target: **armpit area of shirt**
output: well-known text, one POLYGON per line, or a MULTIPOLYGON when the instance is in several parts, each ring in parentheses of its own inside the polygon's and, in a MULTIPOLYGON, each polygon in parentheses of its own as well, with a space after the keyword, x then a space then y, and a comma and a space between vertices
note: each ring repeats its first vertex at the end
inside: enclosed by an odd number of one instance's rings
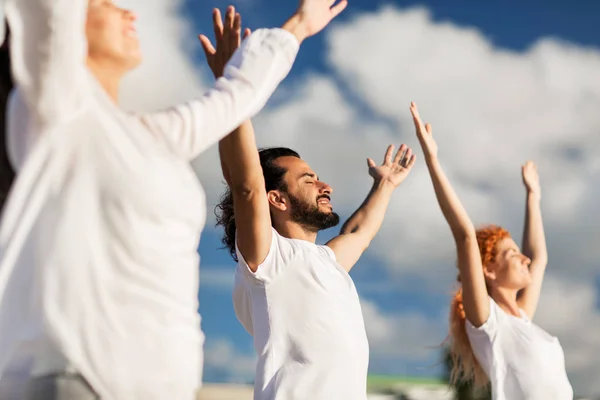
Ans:
POLYGON ((501 323, 502 316, 498 306, 490 296, 489 299, 490 300, 489 307, 489 315, 486 321, 480 326, 476 328, 467 318, 465 322, 467 333, 477 336, 483 333, 492 338, 496 331, 498 324, 501 323))
POLYGON ((270 273, 269 269, 273 267, 275 254, 278 250, 277 233, 272 227, 272 236, 269 251, 265 259, 257 268, 256 272, 252 271, 240 251, 237 244, 237 233, 235 238, 236 248, 236 253, 238 260, 238 267, 242 273, 246 280, 258 284, 263 284, 270 283, 273 277, 270 273))

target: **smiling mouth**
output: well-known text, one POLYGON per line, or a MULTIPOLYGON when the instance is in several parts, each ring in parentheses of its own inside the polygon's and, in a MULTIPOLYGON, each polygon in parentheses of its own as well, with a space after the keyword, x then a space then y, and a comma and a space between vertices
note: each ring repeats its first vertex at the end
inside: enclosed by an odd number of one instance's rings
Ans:
POLYGON ((317 203, 320 204, 330 205, 330 200, 329 196, 323 196, 317 200, 317 203))

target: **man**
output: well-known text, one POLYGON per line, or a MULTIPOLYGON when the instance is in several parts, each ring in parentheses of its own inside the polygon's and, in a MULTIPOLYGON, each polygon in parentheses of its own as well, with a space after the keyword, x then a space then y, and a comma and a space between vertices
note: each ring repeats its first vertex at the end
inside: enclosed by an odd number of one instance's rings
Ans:
MULTIPOLYGON (((348 273, 368 246, 380 227, 393 191, 408 175, 415 161, 410 149, 403 145, 393 158, 394 146, 388 146, 383 165, 377 166, 373 160, 368 159, 369 173, 374 179, 373 187, 364 203, 345 224, 340 234, 323 246, 315 245, 318 231, 338 225, 339 219, 331 204, 332 188, 320 180, 314 171, 292 149, 276 148, 257 151, 252 124, 248 121, 219 143, 223 173, 229 187, 217 209, 218 222, 225 230, 223 241, 238 264, 234 294, 234 307, 239 320, 253 337, 258 357, 256 372, 254 398, 260 400, 274 399, 293 400, 365 400, 369 351, 358 294, 348 273)), ((219 55, 219 38, 216 51, 211 45, 205 47, 211 68, 219 76, 219 60, 227 59, 226 55, 219 55)), ((228 43, 237 41, 223 38, 228 43)))
POLYGON ((415 160, 410 149, 402 146, 392 161, 393 145, 388 148, 383 165, 379 166, 369 159, 369 171, 374 180, 374 185, 364 203, 344 225, 340 234, 321 247, 315 244, 318 231, 338 225, 339 220, 330 203, 332 188, 320 180, 314 171, 292 149, 274 148, 257 151, 251 124, 247 122, 220 144, 223 171, 230 188, 219 205, 218 223, 225 227, 223 240, 238 263, 234 293, 234 307, 239 320, 253 337, 259 359, 255 379, 255 399, 338 399, 343 400, 366 399, 366 382, 369 352, 360 303, 354 284, 348 273, 368 246, 380 227, 393 190, 406 178, 415 160))

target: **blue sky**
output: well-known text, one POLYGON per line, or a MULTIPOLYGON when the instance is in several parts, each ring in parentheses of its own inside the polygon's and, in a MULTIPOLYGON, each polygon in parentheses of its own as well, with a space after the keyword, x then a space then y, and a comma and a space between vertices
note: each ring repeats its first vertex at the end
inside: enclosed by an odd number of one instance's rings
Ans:
MULTIPOLYGON (((596 46, 600 45, 600 39, 598 34, 597 19, 600 12, 600 3, 590 0, 581 0, 576 3, 564 0, 529 0, 523 1, 513 0, 488 2, 484 5, 476 0, 446 1, 411 1, 353 0, 337 21, 343 21, 359 13, 376 10, 382 6, 391 4, 401 8, 416 6, 425 6, 431 11, 435 19, 441 21, 451 21, 457 24, 475 27, 480 30, 496 45, 511 49, 522 50, 541 37, 551 36, 585 45, 596 46)), ((193 0, 186 0, 181 10, 192 18, 193 25, 198 32, 211 32, 211 11, 215 6, 223 9, 229 4, 233 4, 242 14, 246 25, 252 29, 277 26, 288 17, 295 7, 295 2, 275 2, 263 0, 245 0, 229 2, 220 0, 199 1, 193 0)), ((327 66, 323 64, 325 49, 323 41, 324 36, 320 35, 305 43, 296 63, 291 77, 302 73, 307 69, 327 70, 327 66)))
MULTIPOLYGON (((416 145, 407 115, 408 101, 416 99, 440 135, 443 163, 475 223, 501 222, 520 239, 523 201, 518 165, 531 156, 539 163, 545 195, 543 204, 551 261, 537 322, 562 340, 570 375, 578 392, 600 392, 597 376, 600 362, 589 355, 600 353, 600 342, 590 330, 600 330, 600 249, 600 213, 596 210, 600 188, 600 117, 600 37, 597 25, 600 3, 593 1, 480 1, 379 1, 353 0, 331 28, 304 43, 293 69, 268 106, 255 120, 259 145, 288 145, 296 149, 335 190, 332 204, 346 218, 367 192, 369 184, 363 160, 368 156, 379 159, 389 141, 416 145)), ((419 163, 395 196, 382 231, 351 274, 361 296, 371 347, 371 373, 417 376, 440 375, 438 346, 445 338, 448 301, 455 275, 451 238, 435 202, 425 170, 419 163)), ((252 340, 234 317, 231 300, 234 265, 226 251, 221 249, 219 232, 210 218, 199 247, 202 260, 199 299, 206 341, 205 381, 251 380, 254 353, 252 340)), ((150 53, 146 58, 151 67, 142 73, 153 76, 169 76, 172 80, 155 80, 157 93, 177 99, 211 84, 201 49, 192 34, 211 32, 211 8, 225 8, 229 3, 219 0, 179 0, 177 10, 154 6, 170 29, 147 28, 150 53), (189 24, 180 34, 178 25, 189 24)), ((250 28, 279 26, 294 9, 294 1, 239 0, 233 2, 250 28)), ((222 187, 217 170, 217 155, 213 148, 194 165, 207 192, 210 216, 222 187)), ((133 106, 149 107, 145 74, 129 90, 138 100, 133 106)), ((321 243, 336 233, 332 229, 319 237, 321 243)))

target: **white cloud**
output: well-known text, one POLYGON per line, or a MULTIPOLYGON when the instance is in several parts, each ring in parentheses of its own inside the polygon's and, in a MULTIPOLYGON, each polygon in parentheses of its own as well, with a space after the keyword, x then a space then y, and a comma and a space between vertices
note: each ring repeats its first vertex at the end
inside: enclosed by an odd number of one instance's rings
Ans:
MULTIPOLYGON (((407 106, 411 99, 420 103, 423 116, 432 122, 442 161, 474 220, 478 222, 510 220, 509 224, 521 218, 522 189, 520 184, 519 165, 531 157, 539 163, 544 186, 546 218, 553 228, 578 222, 572 217, 599 178, 592 168, 600 146, 597 133, 600 127, 600 81, 596 72, 600 67, 600 51, 582 48, 548 39, 541 40, 523 54, 494 48, 480 32, 447 23, 433 23, 425 9, 418 8, 402 12, 389 6, 377 13, 363 14, 351 23, 337 26, 328 36, 330 65, 344 78, 344 82, 360 96, 375 114, 397 123, 396 139, 416 144, 407 106), (380 44, 382 38, 398 38, 389 50, 380 44)), ((432 243, 447 242, 448 234, 433 198, 433 193, 421 162, 405 187, 400 189, 405 200, 394 205, 384 233, 391 237, 401 224, 410 228, 401 231, 392 252, 389 241, 379 241, 378 251, 388 251, 390 264, 399 265, 407 255, 413 254, 422 263, 424 250, 435 256, 436 250, 432 243)), ((590 218, 588 213, 580 213, 579 218, 590 218)), ((353 137, 352 132, 346 132, 347 140, 353 137)), ((591 217, 598 221, 598 212, 591 217)), ((385 144, 379 137, 373 139, 385 144)))
POLYGON ((211 375, 217 375, 219 379, 232 383, 244 383, 253 382, 257 357, 243 354, 238 351, 232 342, 226 339, 217 339, 216 341, 208 342, 205 347, 204 362, 204 368, 205 374, 210 371, 211 375))
POLYGON ((134 110, 151 110, 158 109, 190 99, 203 93, 206 85, 203 79, 203 73, 193 62, 190 55, 201 47, 190 22, 178 13, 184 0, 120 0, 119 4, 134 11, 138 17, 137 27, 141 41, 141 46, 143 54, 143 63, 125 79, 122 89, 121 105, 127 109, 134 110))
POLYGON ((446 315, 435 318, 428 318, 421 314, 415 313, 383 312, 374 302, 362 298, 361 305, 370 346, 370 353, 371 359, 388 359, 398 358, 416 360, 430 357, 432 353, 439 353, 435 347, 441 344, 444 338, 446 315))
MULTIPOLYGON (((600 256, 600 214, 596 209, 600 191, 600 84, 600 51, 550 39, 542 39, 521 53, 495 47, 476 29, 432 21, 425 8, 403 10, 387 7, 373 13, 356 14, 357 18, 331 28, 325 33, 329 49, 328 62, 338 79, 313 73, 279 91, 282 100, 255 119, 259 145, 285 145, 296 149, 335 190, 333 204, 346 215, 359 204, 370 186, 365 160, 367 156, 380 159, 388 143, 404 142, 417 147, 408 111, 409 102, 416 99, 424 117, 433 124, 443 164, 475 223, 500 222, 520 237, 524 197, 519 168, 526 159, 534 159, 540 168, 544 192, 543 204, 551 263, 539 314, 540 325, 562 339, 573 384, 580 391, 600 392, 594 379, 600 369, 595 359, 600 347, 593 333, 600 331, 593 285, 581 283, 597 274, 600 256)), ((396 194, 381 232, 369 250, 400 280, 410 273, 432 283, 432 287, 449 288, 455 275, 452 242, 436 202, 422 157, 412 175, 396 194)), ((138 109, 157 108, 202 92, 204 85, 202 70, 194 66, 189 56, 192 46, 198 46, 188 23, 175 12, 182 1, 150 0, 124 0, 140 13, 140 30, 147 63, 128 80, 123 94, 126 107, 138 109)), ((435 345, 446 328, 418 314, 397 316, 383 312, 373 303, 365 302, 363 306, 374 355, 382 348, 400 357, 418 357, 420 353, 413 349, 435 345)), ((212 206, 222 189, 215 148, 194 163, 212 206)), ((222 343, 217 350, 232 359, 232 346, 222 343)))

